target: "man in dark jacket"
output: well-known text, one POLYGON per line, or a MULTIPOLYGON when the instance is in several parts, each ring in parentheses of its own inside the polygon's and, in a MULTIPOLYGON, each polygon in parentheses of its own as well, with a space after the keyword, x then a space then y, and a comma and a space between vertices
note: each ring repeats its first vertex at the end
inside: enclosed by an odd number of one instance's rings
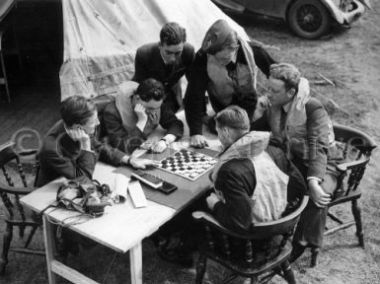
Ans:
POLYGON ((262 118, 255 122, 254 127, 271 129, 273 136, 283 144, 288 155, 301 172, 308 185, 309 193, 311 198, 307 207, 302 214, 295 234, 293 260, 300 256, 306 246, 319 248, 322 244, 328 204, 336 188, 336 173, 334 169, 332 153, 336 153, 332 124, 322 104, 316 98, 311 98, 308 81, 300 76, 298 69, 290 64, 282 63, 271 65, 270 72, 268 101, 262 100, 261 106, 267 107, 262 118))
POLYGON ((92 179, 92 175, 97 161, 99 159, 104 162, 115 166, 130 165, 135 168, 145 168, 146 166, 155 165, 153 161, 131 157, 116 149, 102 143, 97 140, 97 133, 96 129, 99 124, 96 107, 94 103, 81 96, 74 96, 68 98, 62 102, 60 111, 62 119, 50 130, 44 139, 43 146, 39 155, 40 167, 37 183, 37 186, 41 186, 61 176, 71 179, 80 178, 82 177, 92 179))
POLYGON ((268 146, 270 136, 270 132, 250 131, 250 121, 245 110, 237 106, 229 106, 216 115, 216 129, 224 150, 219 156, 219 160, 213 171, 212 176, 215 191, 206 200, 209 208, 220 223, 231 230, 244 233, 249 231, 254 223, 272 221, 280 218, 288 206, 297 206, 305 193, 306 187, 301 174, 297 169, 286 157, 281 149, 272 145, 268 146))
POLYGON ((194 49, 192 45, 186 42, 186 30, 174 22, 164 24, 160 32, 160 42, 147 44, 142 46, 137 50, 135 60, 135 74, 133 80, 139 83, 148 78, 153 78, 159 81, 165 86, 166 94, 166 102, 170 109, 175 113, 182 105, 182 93, 180 84, 180 80, 183 75, 187 76, 189 68, 194 58, 194 49))
MULTIPOLYGON (((205 97, 207 91, 211 105, 215 113, 230 105, 237 105, 246 110, 251 120, 255 108, 257 99, 256 86, 257 66, 267 77, 269 74, 269 66, 275 62, 267 52, 262 47, 246 41, 239 36, 224 20, 217 20, 210 28, 207 32, 203 41, 201 49, 196 53, 193 65, 191 67, 189 73, 188 85, 185 96, 184 103, 186 119, 189 126, 192 146, 204 147, 207 143, 202 133, 202 128, 203 118, 205 114, 205 97)), ((209 119, 209 125, 210 131, 215 131, 214 119, 209 119)))
POLYGON ((167 130, 166 135, 159 140, 151 144, 148 148, 157 153, 163 152, 169 144, 182 137, 183 133, 183 124, 176 116, 173 111, 164 100, 165 94, 164 86, 158 81, 150 78, 142 81, 140 85, 134 82, 127 82, 121 86, 121 91, 116 97, 114 102, 109 103, 105 108, 103 112, 103 121, 110 145, 128 153, 131 153, 144 142, 151 133, 160 125, 167 130))

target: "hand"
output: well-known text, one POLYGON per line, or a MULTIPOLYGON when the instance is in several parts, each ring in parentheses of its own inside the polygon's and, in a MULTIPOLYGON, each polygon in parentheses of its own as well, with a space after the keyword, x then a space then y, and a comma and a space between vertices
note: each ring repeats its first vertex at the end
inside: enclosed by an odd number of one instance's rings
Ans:
POLYGON ((161 140, 160 140, 156 142, 152 145, 151 150, 154 153, 162 153, 167 147, 167 145, 165 141, 161 140))
POLYGON ((264 112, 271 107, 271 104, 267 96, 265 95, 259 97, 256 106, 256 108, 253 115, 253 121, 255 121, 263 116, 264 112))
POLYGON ((318 181, 314 180, 309 180, 308 183, 308 185, 310 193, 310 197, 317 207, 321 207, 322 208, 327 206, 331 200, 331 195, 328 194, 324 192, 323 188, 318 184, 318 181))
POLYGON ((207 204, 209 209, 212 210, 213 210, 214 207, 216 203, 218 203, 220 201, 218 197, 215 193, 211 193, 206 199, 207 204))
POLYGON ((158 167, 159 163, 158 161, 151 160, 147 159, 143 159, 135 157, 131 157, 129 160, 129 164, 135 169, 145 169, 148 167, 158 167))
POLYGON ((207 146, 209 146, 206 139, 203 135, 192 135, 190 139, 190 146, 192 146, 198 148, 203 148, 207 146))
POLYGON ((141 104, 139 103, 138 102, 135 106, 134 110, 137 116, 139 122, 146 121, 148 120, 148 115, 147 115, 145 107, 141 104))
POLYGON ((80 142, 80 146, 82 150, 92 151, 91 150, 91 143, 89 135, 81 128, 79 127, 73 127, 75 128, 68 129, 67 132, 70 137, 72 140, 80 142))

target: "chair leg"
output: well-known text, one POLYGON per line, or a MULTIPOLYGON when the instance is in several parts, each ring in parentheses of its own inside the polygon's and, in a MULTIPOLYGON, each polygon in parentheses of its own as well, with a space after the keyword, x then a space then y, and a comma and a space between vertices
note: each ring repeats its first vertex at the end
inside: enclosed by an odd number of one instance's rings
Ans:
POLYGON ((36 225, 32 227, 30 233, 26 242, 25 243, 24 247, 27 248, 28 248, 29 245, 35 233, 38 228, 38 225, 36 225))
POLYGON ((1 70, 2 68, 4 82, 6 95, 7 95, 7 100, 9 104, 11 101, 10 97, 10 93, 8 84, 8 80, 7 78, 5 65, 4 60, 3 54, 0 50, 0 58, 1 70))
POLYGON ((290 265, 289 261, 285 261, 281 266, 281 268, 283 272, 283 276, 287 283, 292 284, 296 284, 296 282, 295 278, 294 273, 290 265))
POLYGON ((197 263, 196 270, 196 278, 195 283, 198 284, 202 284, 204 276, 206 269, 207 263, 207 259, 205 255, 201 254, 200 255, 197 263))
POLYGON ((9 223, 7 223, 6 231, 3 238, 3 249, 2 254, 0 260, 0 274, 4 274, 6 266, 8 262, 8 254, 13 235, 13 226, 9 223))
POLYGON ((361 210, 358 204, 358 200, 357 199, 352 201, 352 213, 353 213, 356 225, 356 230, 357 228, 356 234, 359 240, 359 244, 363 249, 364 247, 364 237, 362 229, 361 212, 361 210))
POLYGON ((311 260, 310 267, 315 267, 317 265, 317 261, 318 255, 320 251, 321 250, 317 247, 313 247, 312 249, 311 247, 311 260))

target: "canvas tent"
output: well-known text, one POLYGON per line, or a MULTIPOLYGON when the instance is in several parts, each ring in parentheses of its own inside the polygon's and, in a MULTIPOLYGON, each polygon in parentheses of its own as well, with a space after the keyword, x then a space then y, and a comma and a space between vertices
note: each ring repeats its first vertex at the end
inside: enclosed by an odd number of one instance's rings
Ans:
POLYGON ((89 97, 115 93, 119 84, 133 76, 134 70, 134 58, 136 50, 141 45, 159 40, 159 32, 163 24, 170 21, 176 21, 187 29, 187 41, 194 45, 196 50, 200 47, 203 36, 212 23, 219 19, 226 19, 244 38, 248 38, 244 30, 226 15, 209 0, 80 0, 62 0, 62 4, 64 27, 64 62, 60 71, 61 99, 74 95, 82 95, 89 97))

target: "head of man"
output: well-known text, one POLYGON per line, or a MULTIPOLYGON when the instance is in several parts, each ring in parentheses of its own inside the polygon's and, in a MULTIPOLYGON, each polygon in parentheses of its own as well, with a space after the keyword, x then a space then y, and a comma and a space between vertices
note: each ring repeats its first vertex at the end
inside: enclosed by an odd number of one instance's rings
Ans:
POLYGON ((208 54, 214 55, 220 64, 225 65, 235 60, 237 52, 239 47, 239 43, 236 31, 231 28, 225 20, 217 20, 209 29, 206 33, 205 37, 202 44, 202 50, 208 54))
POLYGON ((298 87, 300 80, 301 75, 298 69, 294 65, 285 63, 280 63, 278 64, 272 64, 270 68, 270 74, 268 86, 268 90, 269 92, 268 97, 270 101, 272 106, 282 106, 290 102, 298 92, 298 87))
POLYGON ((165 24, 162 28, 160 32, 160 41, 159 46, 161 55, 164 61, 167 65, 171 65, 177 62, 181 56, 183 50, 184 44, 186 41, 186 30, 177 23, 173 22, 165 24))
POLYGON ((79 128, 83 130, 87 134, 92 136, 95 132, 96 128, 99 124, 97 109, 95 104, 91 101, 81 96, 73 96, 66 99, 61 103, 60 113, 63 121, 67 129, 74 129, 79 128))
POLYGON ((233 105, 226 108, 218 113, 215 118, 216 124, 216 129, 218 137, 222 144, 224 148, 227 148, 240 138, 250 130, 250 121, 247 112, 243 109, 237 106, 233 105))
POLYGON ((143 81, 138 87, 135 93, 135 104, 139 103, 145 108, 147 113, 157 111, 161 106, 165 97, 165 90, 163 84, 155 79, 150 78, 143 81))

